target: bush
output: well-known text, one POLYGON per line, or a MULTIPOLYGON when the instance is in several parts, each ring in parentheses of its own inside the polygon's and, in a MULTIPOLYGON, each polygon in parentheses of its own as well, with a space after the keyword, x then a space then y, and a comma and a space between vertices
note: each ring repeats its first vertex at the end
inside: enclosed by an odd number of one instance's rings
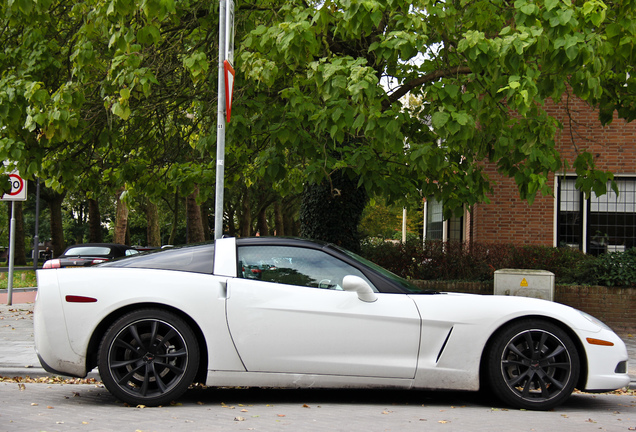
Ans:
POLYGON ((593 274, 596 276, 598 284, 610 287, 615 286, 629 286, 636 287, 636 248, 632 248, 627 252, 612 252, 598 256, 593 264, 593 274))
POLYGON ((506 268, 547 270, 555 274, 555 281, 560 284, 594 285, 636 287, 636 248, 624 253, 611 253, 595 257, 570 248, 557 248, 542 246, 517 246, 509 244, 468 244, 457 242, 428 241, 423 244, 416 240, 407 241, 406 244, 375 239, 366 239, 362 244, 362 255, 374 262, 403 277, 411 279, 469 281, 492 281, 496 270, 506 268))

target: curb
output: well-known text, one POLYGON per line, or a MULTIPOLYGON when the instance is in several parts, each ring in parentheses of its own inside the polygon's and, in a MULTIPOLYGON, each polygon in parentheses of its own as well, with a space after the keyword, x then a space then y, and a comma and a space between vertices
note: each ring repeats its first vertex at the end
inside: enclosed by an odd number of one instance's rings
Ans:
MULTIPOLYGON (((42 378, 49 378, 60 377, 64 379, 73 379, 73 377, 63 376, 62 375, 48 372, 41 367, 0 367, 0 377, 9 378, 17 377, 42 378)), ((101 382, 101 378, 97 369, 93 369, 86 377, 80 379, 94 379, 101 382)))
MULTIPOLYGON (((13 287, 12 289, 12 293, 19 292, 28 292, 37 291, 37 287, 27 287, 17 288, 13 287)), ((8 293, 8 288, 0 288, 0 293, 8 293)))

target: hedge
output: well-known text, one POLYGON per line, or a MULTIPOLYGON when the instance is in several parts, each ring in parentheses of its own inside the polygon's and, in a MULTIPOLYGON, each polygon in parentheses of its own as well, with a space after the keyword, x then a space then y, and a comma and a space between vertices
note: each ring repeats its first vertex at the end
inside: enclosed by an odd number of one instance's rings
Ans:
POLYGON ((368 259, 405 278, 417 280, 493 281, 495 271, 503 268, 548 270, 555 274, 555 282, 559 284, 596 285, 611 287, 636 287, 636 247, 625 252, 612 252, 595 257, 567 247, 559 248, 540 246, 522 246, 510 244, 489 244, 431 241, 421 242, 417 240, 407 241, 405 244, 377 239, 366 239, 362 244, 361 254, 368 259))

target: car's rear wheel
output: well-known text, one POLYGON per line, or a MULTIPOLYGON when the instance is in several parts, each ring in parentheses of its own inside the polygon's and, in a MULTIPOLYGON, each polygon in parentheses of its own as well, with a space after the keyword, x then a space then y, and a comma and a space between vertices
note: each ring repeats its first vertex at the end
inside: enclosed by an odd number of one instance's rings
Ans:
POLYGON ((102 339, 99 350, 98 361, 100 375, 107 389, 117 398, 131 405, 157 406, 169 403, 183 394, 193 382, 199 363, 199 349, 197 340, 189 325, 175 314, 159 309, 143 309, 124 315, 111 326, 102 339))
POLYGON ((524 409, 548 410, 564 402, 571 394, 578 380, 580 370, 579 357, 576 347, 569 336, 559 327, 547 321, 525 320, 516 323, 502 332, 496 335, 488 356, 488 376, 491 387, 497 397, 507 404, 524 409))

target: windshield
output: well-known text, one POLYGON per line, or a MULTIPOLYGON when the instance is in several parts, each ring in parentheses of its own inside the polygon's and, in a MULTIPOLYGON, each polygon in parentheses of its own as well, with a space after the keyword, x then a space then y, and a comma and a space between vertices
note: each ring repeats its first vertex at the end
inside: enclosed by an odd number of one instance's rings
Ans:
POLYGON ((104 255, 108 255, 111 250, 109 247, 91 246, 81 246, 77 247, 69 248, 64 255, 71 256, 87 256, 104 255))
POLYGON ((331 245, 335 248, 352 258, 377 272, 396 283, 401 287, 412 293, 421 293, 422 289, 419 288, 415 285, 409 281, 391 272, 369 260, 358 255, 352 252, 342 248, 331 245))

